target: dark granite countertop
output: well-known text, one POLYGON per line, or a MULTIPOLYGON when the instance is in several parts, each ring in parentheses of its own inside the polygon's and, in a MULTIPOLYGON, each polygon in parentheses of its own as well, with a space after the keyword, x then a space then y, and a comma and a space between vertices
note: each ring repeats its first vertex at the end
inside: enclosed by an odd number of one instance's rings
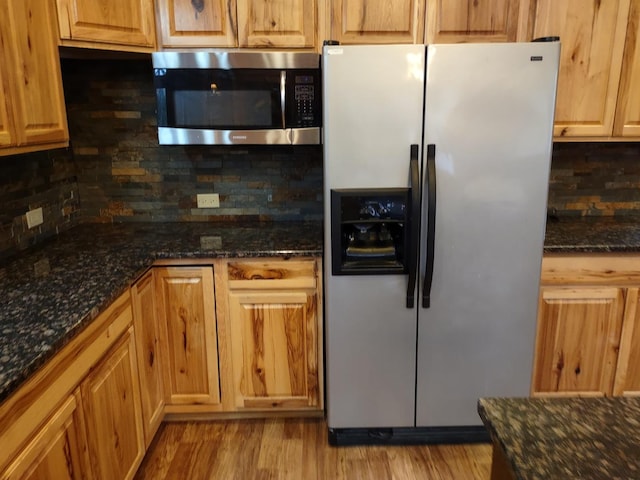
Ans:
POLYGON ((317 256, 322 254, 322 224, 318 223, 271 223, 246 225, 234 224, 194 223, 142 224, 138 223, 113 225, 89 224, 80 225, 43 244, 36 249, 18 255, 0 264, 0 402, 7 398, 15 389, 131 285, 156 259, 317 256))
POLYGON ((600 217, 556 217, 550 216, 547 222, 544 251, 548 253, 593 253, 616 252, 640 252, 640 216, 600 217))
POLYGON ((522 480, 543 479, 555 480, 560 479, 640 479, 640 397, 610 397, 606 398, 533 398, 495 398, 479 399, 478 411, 494 442, 500 445, 517 478, 522 480))
MULTIPOLYGON (((177 223, 86 224, 75 227, 31 251, 20 254, 0 264, 0 402, 4 399, 38 368, 116 298, 157 259, 190 258, 294 256, 316 256, 322 254, 322 223, 292 223, 255 224, 177 223)), ((547 224, 545 252, 640 252, 640 217, 550 218, 547 224)))

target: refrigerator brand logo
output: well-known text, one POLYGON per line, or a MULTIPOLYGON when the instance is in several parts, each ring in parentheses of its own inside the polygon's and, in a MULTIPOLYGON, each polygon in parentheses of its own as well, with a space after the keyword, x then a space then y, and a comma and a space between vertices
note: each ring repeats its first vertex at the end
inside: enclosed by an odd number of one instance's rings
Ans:
POLYGON ((532 61, 541 61, 543 60, 543 56, 531 56, 530 59, 532 61))
POLYGON ((237 140, 246 140, 247 138, 247 136, 245 135, 232 135, 232 139, 237 140))

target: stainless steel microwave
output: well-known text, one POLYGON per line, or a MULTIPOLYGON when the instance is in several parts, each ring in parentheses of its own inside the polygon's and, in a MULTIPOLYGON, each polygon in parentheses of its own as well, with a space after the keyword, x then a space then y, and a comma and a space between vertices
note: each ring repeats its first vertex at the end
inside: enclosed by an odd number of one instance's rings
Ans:
POLYGON ((157 106, 158 134, 159 144, 211 144, 319 144, 321 137, 321 90, 320 55, 308 52, 203 51, 164 51, 152 53, 157 106))

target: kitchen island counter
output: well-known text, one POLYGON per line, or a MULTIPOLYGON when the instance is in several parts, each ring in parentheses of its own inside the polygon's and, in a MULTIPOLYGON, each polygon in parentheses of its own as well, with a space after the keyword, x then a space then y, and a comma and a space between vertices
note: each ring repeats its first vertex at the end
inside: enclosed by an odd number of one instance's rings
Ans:
POLYGON ((217 224, 213 223, 85 224, 73 228, 30 251, 19 254, 0 263, 0 402, 4 400, 32 374, 129 287, 146 270, 158 259, 319 256, 322 252, 322 227, 320 223, 293 223, 217 224))
POLYGON ((512 479, 640 479, 640 397, 605 397, 600 398, 484 398, 478 401, 478 411, 493 440, 494 448, 492 480, 512 479))

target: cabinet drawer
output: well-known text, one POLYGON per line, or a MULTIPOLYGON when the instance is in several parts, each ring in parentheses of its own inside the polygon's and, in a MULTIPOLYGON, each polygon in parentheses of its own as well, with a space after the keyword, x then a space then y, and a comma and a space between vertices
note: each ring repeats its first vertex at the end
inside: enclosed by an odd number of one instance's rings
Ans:
POLYGON ((228 285, 230 289, 252 289, 257 288, 261 289, 278 288, 316 288, 317 269, 316 262, 312 259, 307 260, 257 261, 232 261, 228 263, 228 285))

